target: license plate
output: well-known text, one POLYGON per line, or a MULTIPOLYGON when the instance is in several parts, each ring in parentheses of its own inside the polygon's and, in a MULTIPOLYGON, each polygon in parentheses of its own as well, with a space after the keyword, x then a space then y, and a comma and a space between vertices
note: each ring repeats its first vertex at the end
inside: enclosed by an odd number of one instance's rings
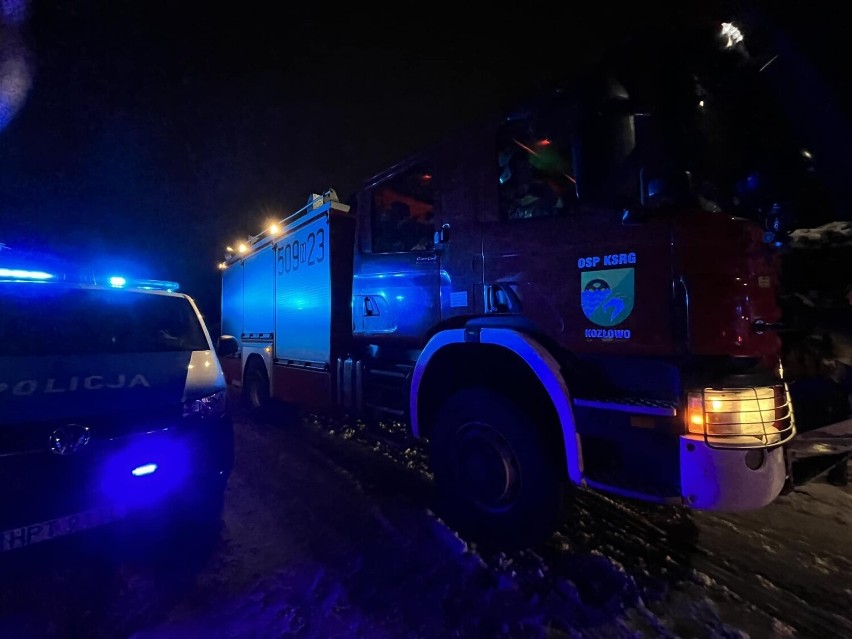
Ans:
POLYGON ((117 513, 110 508, 99 508, 0 532, 0 552, 17 550, 35 544, 100 526, 108 523, 118 518, 117 513))

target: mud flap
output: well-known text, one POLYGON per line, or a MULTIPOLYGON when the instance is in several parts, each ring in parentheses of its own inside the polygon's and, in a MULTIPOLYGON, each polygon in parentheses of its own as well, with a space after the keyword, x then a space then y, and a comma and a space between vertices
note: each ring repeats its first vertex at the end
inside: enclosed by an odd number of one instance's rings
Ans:
POLYGON ((845 463, 852 457, 852 418, 840 422, 798 434, 785 448, 785 455, 788 476, 782 494, 788 493, 797 487, 808 483, 845 463))

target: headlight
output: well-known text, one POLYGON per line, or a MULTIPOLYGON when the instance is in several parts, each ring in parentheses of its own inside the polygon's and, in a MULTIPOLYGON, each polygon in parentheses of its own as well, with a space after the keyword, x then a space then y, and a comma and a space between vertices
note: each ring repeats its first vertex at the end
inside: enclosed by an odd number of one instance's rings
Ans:
POLYGON ((786 442, 796 433, 788 393, 784 385, 777 386, 733 389, 708 389, 687 394, 687 432, 704 436, 708 445, 720 447, 753 448, 772 446, 786 442))
POLYGON ((195 415, 205 418, 217 417, 224 413, 226 409, 227 399, 227 390, 221 390, 204 397, 192 400, 186 401, 183 406, 183 417, 195 415))

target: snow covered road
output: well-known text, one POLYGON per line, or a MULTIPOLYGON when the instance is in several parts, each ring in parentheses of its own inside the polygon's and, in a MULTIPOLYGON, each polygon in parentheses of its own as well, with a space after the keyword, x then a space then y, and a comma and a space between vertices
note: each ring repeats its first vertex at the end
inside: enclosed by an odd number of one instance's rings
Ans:
POLYGON ((0 637, 174 638, 399 637, 852 637, 852 489, 814 482, 758 512, 736 515, 694 513, 579 493, 565 525, 551 540, 537 548, 513 553, 488 552, 460 540, 434 513, 436 500, 423 450, 393 444, 398 426, 389 425, 385 438, 375 439, 357 425, 344 426, 313 420, 287 426, 237 418, 237 465, 227 494, 224 530, 211 555, 191 562, 192 555, 157 557, 104 554, 97 545, 76 540, 40 550, 37 558, 5 568, 0 578, 0 637))

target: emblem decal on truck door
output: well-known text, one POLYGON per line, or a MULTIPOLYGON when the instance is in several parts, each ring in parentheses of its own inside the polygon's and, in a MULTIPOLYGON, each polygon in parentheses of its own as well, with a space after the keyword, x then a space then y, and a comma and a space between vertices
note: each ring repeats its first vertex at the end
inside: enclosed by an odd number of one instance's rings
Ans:
POLYGON ((581 306, 586 317, 596 325, 606 327, 618 325, 629 317, 634 307, 634 268, 621 268, 592 271, 584 271, 580 273, 581 281, 581 306))

